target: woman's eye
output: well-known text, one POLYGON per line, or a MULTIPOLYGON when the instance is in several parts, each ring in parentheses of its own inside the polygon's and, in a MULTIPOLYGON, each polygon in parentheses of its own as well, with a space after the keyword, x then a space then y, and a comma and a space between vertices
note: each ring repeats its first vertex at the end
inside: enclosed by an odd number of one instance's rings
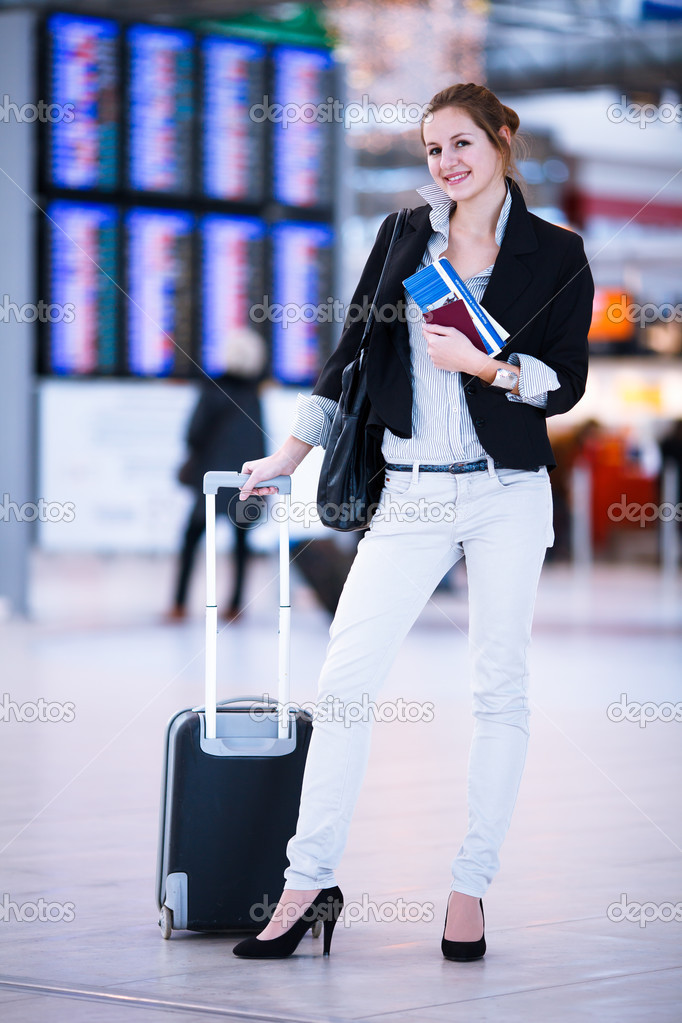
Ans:
MULTIPOLYGON (((456 147, 461 145, 466 146, 471 144, 469 140, 461 139, 455 143, 456 147)), ((435 147, 428 152, 428 156, 430 157, 440 152, 440 147, 435 147)))

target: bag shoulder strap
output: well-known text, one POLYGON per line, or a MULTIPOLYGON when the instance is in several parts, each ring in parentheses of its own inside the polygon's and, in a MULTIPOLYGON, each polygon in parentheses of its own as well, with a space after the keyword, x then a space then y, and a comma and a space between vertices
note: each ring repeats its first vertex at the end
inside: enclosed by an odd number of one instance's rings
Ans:
POLYGON ((377 302, 385 276, 386 271, 395 242, 401 237, 406 222, 409 215, 412 211, 409 208, 405 207, 398 212, 389 245, 375 293, 374 299, 370 307, 370 310, 361 341, 359 351, 368 346, 369 342, 369 334, 374 321, 377 302))

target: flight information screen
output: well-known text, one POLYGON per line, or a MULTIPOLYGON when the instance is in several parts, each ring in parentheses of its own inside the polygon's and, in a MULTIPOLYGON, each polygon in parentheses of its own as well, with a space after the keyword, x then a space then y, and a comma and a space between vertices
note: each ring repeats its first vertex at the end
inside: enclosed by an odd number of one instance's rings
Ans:
POLYGON ((128 93, 127 126, 127 182, 131 190, 188 195, 193 188, 194 55, 194 35, 188 31, 137 25, 127 31, 127 77, 128 93))
POLYGON ((333 57, 326 51, 300 47, 278 46, 273 49, 274 79, 274 103, 284 105, 282 113, 273 120, 273 198, 283 204, 300 207, 331 206, 333 198, 333 148, 334 124, 332 120, 327 99, 333 96, 333 57))
POLYGON ((241 38, 170 23, 143 24, 142 3, 136 20, 126 20, 124 14, 66 13, 51 6, 40 20, 41 101, 46 113, 37 140, 45 215, 40 228, 41 305, 38 362, 40 372, 68 376, 194 377, 201 371, 213 376, 231 372, 246 350, 261 359, 264 342, 273 376, 282 383, 303 386, 315 381, 333 340, 332 308, 335 183, 337 65, 330 50, 302 43, 241 38))
POLYGON ((126 369, 133 375, 157 377, 191 375, 193 367, 192 338, 192 262, 194 215, 184 211, 142 208, 130 209, 124 216, 126 275, 126 296, 123 300, 125 313, 126 369))
POLYGON ((265 244, 267 228, 263 220, 253 217, 212 214, 204 217, 200 228, 201 242, 201 364, 206 373, 213 376, 231 371, 230 354, 236 345, 249 345, 249 331, 254 331, 266 339, 270 332, 267 316, 262 312, 265 301, 265 244))
POLYGON ((47 297, 42 318, 46 326, 45 368, 49 372, 62 375, 108 374, 117 372, 119 363, 118 354, 119 293, 118 284, 119 216, 114 206, 58 200, 47 205, 46 266, 47 297))
POLYGON ((256 104, 262 104, 266 86, 266 49, 261 44, 250 41, 207 36, 201 43, 202 80, 201 99, 201 167, 202 189, 206 196, 223 200, 260 202, 263 198, 266 178, 265 151, 268 123, 256 104))
POLYGON ((272 300, 274 311, 272 327, 272 376, 282 383, 304 385, 315 383, 326 354, 332 333, 332 260, 334 236, 332 227, 326 224, 293 222, 289 221, 272 226, 272 300))
POLYGON ((118 187, 120 146, 119 114, 120 110, 119 51, 120 29, 115 21, 59 13, 47 18, 47 65, 49 101, 45 117, 48 128, 47 162, 46 175, 50 184, 60 188, 111 191, 118 187))

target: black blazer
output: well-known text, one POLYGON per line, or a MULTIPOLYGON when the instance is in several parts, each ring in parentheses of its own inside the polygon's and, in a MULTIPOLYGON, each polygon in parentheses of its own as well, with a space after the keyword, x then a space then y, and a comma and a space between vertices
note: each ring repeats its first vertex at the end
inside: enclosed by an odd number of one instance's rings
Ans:
MULTIPOLYGON (((580 236, 529 213, 519 187, 508 177, 512 200, 506 230, 481 304, 511 335, 497 359, 505 363, 513 352, 533 355, 555 370, 561 387, 549 392, 546 409, 507 399, 504 391, 486 386, 479 377, 462 374, 467 405, 483 449, 507 467, 524 469, 546 464, 550 472, 556 465, 546 428, 546 417, 567 412, 584 394, 588 367, 588 334, 592 313, 594 284, 580 236)), ((395 243, 377 307, 393 306, 393 314, 375 318, 367 360, 367 382, 371 408, 367 429, 380 444, 385 426, 404 439, 412 435, 412 374, 403 280, 417 269, 433 230, 429 217, 431 206, 425 205, 412 209, 400 239, 395 243)), ((375 293, 397 214, 393 212, 383 221, 352 300, 338 346, 326 362, 312 392, 339 400, 343 368, 353 359, 359 347, 366 317, 375 293)))

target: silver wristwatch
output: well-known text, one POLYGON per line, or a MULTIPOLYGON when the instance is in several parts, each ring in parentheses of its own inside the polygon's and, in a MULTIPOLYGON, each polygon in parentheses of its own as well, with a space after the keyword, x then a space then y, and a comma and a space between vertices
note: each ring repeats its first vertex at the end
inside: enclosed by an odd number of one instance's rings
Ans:
POLYGON ((498 368, 494 379, 489 386, 496 387, 500 389, 511 391, 514 389, 518 379, 518 375, 511 370, 504 368, 498 368))

